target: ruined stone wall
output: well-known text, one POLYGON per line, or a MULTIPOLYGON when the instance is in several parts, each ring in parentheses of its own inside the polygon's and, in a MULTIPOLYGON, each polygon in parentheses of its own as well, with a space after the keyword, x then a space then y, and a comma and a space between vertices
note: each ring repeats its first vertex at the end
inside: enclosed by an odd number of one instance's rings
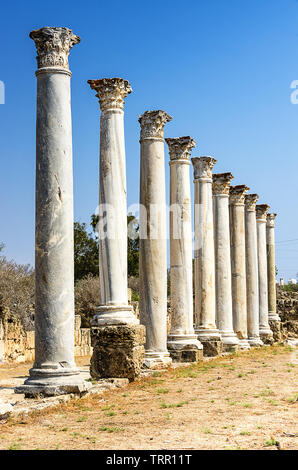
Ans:
POLYGON ((277 295, 277 312, 280 316, 283 328, 287 332, 288 336, 294 337, 298 338, 298 292, 286 292, 278 288, 277 295))
MULTIPOLYGON (((17 363, 30 361, 34 361, 34 331, 25 331, 19 318, 11 314, 7 310, 0 320, 0 362, 17 362, 17 363)), ((92 354, 91 340, 89 328, 81 328, 81 317, 78 315, 75 316, 75 356, 88 356, 92 354)))

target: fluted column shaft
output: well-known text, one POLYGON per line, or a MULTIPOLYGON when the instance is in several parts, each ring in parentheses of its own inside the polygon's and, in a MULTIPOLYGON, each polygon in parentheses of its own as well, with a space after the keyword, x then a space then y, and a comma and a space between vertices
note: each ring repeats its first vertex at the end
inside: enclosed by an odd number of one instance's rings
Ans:
POLYGON ((265 339, 273 335, 270 329, 268 315, 268 289, 267 266, 267 256, 266 233, 266 229, 267 213, 269 209, 269 206, 265 204, 261 205, 257 205, 256 208, 257 232, 258 246, 258 267, 259 289, 259 322, 260 336, 263 341, 265 339))
POLYGON ((170 354, 174 360, 182 360, 185 355, 185 362, 193 362, 197 360, 197 354, 195 350, 202 349, 202 346, 194 333, 193 322, 192 265, 192 243, 191 212, 189 162, 189 157, 191 150, 196 144, 190 137, 183 137, 174 139, 165 139, 169 147, 170 157, 170 270, 170 295, 171 317, 171 328, 167 344, 170 354), (188 351, 194 350, 192 354, 188 351))
POLYGON ((230 186, 230 226, 231 248, 231 261, 232 283, 233 322, 234 330, 240 341, 240 349, 249 349, 250 346, 248 342, 247 329, 247 314, 246 291, 246 265, 245 242, 245 209, 244 202, 245 194, 249 188, 244 185, 230 186))
POLYGON ((230 237, 229 218, 229 192, 230 182, 233 177, 230 172, 222 174, 217 174, 213 175, 213 191, 214 213, 215 256, 216 288, 216 310, 217 326, 221 334, 223 345, 225 350, 234 349, 238 347, 239 341, 237 336, 233 330, 232 295, 231 274, 230 237))
POLYGON ((266 235, 267 245, 267 265, 268 287, 268 311, 270 321, 280 321, 280 318, 276 311, 276 275, 275 252, 275 220, 276 214, 272 213, 267 215, 266 235))
POLYGON ((220 340, 220 336, 219 331, 216 327, 215 274, 214 237, 213 212, 212 189, 212 169, 217 159, 207 156, 192 159, 194 170, 194 184, 195 206, 194 210, 195 230, 195 248, 194 252, 195 256, 194 262, 195 280, 195 317, 196 321, 195 330, 200 340, 205 341, 211 341, 220 340))
POLYGON ((141 128, 140 141, 141 146, 140 165, 140 212, 139 216, 140 228, 139 254, 140 286, 140 321, 146 328, 145 363, 148 367, 170 364, 171 360, 167 347, 167 255, 166 222, 165 168, 164 155, 164 126, 172 118, 162 110, 158 111, 146 111, 139 119, 141 128))
POLYGON ((256 203, 258 199, 258 194, 250 194, 245 196, 245 225, 246 259, 246 268, 247 314, 248 342, 252 346, 259 346, 263 344, 260 338, 259 331, 259 298, 258 275, 258 256, 257 237, 256 214, 256 203))
POLYGON ((71 73, 68 66, 68 55, 72 46, 80 42, 80 38, 67 28, 53 28, 47 27, 30 33, 30 37, 34 40, 38 52, 37 89, 36 161, 36 193, 35 268, 36 284, 35 307, 35 361, 28 380, 15 390, 28 396, 43 395, 54 395, 71 392, 78 392, 86 388, 74 361, 74 256, 73 233, 73 191, 72 142, 70 82, 71 73))
POLYGON ((120 78, 92 80, 87 81, 97 93, 101 109, 100 124, 100 166, 99 189, 99 267, 100 289, 100 304, 97 308, 97 314, 92 320, 92 325, 138 324, 138 321, 132 312, 132 308, 128 305, 127 282, 127 213, 126 190, 126 172, 124 130, 124 98, 132 91, 129 82, 120 78))

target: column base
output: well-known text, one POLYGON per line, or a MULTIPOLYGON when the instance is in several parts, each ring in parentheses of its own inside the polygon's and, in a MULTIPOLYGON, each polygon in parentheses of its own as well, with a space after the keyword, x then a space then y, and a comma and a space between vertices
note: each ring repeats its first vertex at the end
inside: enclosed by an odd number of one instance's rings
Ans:
POLYGON ((263 346, 264 343, 262 341, 259 337, 249 337, 248 339, 248 343, 249 343, 251 347, 258 347, 263 346))
POLYGON ((168 352, 146 351, 145 353, 144 366, 150 369, 163 369, 169 367, 172 363, 172 359, 170 356, 169 352, 168 352))
POLYGON ((268 325, 268 327, 260 328, 259 332, 261 340, 263 341, 264 345, 272 345, 274 341, 273 336, 273 334, 269 327, 268 325))
POLYGON ((273 334, 273 341, 279 343, 283 341, 284 337, 281 325, 281 321, 273 320, 270 319, 270 316, 269 318, 269 322, 270 328, 273 334))
POLYGON ((173 362, 198 362, 203 356, 203 346, 197 338, 197 335, 187 334, 183 335, 175 334, 170 334, 168 337, 167 347, 173 362))
POLYGON ((280 317, 279 316, 276 312, 269 312, 268 316, 269 322, 272 321, 281 321, 280 317))
POLYGON ((226 352, 237 352, 239 348, 239 340, 237 336, 233 331, 234 330, 221 330, 220 332, 222 340, 223 346, 223 351, 226 352))
POLYGON ((24 394, 26 398, 32 398, 40 396, 47 397, 73 393, 76 394, 83 394, 87 392, 93 384, 87 382, 82 378, 78 369, 77 368, 69 369, 62 369, 59 364, 56 369, 49 367, 37 369, 33 368, 30 371, 30 377, 23 383, 25 384, 19 386, 14 389, 15 393, 20 394, 24 394))
POLYGON ((132 306, 128 305, 119 305, 121 306, 113 305, 107 305, 103 306, 98 306, 95 311, 97 312, 90 322, 92 326, 119 325, 139 325, 139 321, 135 315, 134 315, 132 306))
POLYGON ((213 357, 221 355, 223 351, 223 345, 220 334, 218 329, 197 328, 195 331, 198 335, 198 337, 203 346, 203 355, 206 357, 213 357))
POLYGON ((90 373, 92 377, 96 379, 107 378, 128 378, 131 382, 140 374, 144 359, 145 353, 144 347, 146 331, 144 325, 106 325, 91 328, 91 343, 93 347, 93 353, 90 366, 90 373))
POLYGON ((239 339, 239 346, 240 350, 249 350, 250 348, 250 344, 247 338, 242 338, 244 339, 239 339))

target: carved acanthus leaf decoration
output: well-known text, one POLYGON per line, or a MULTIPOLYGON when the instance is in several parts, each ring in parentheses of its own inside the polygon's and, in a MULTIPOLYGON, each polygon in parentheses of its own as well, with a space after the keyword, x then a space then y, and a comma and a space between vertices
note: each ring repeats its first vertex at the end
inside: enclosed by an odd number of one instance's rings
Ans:
POLYGON ((33 39, 35 43, 37 51, 37 58, 38 68, 51 67, 60 67, 65 69, 69 69, 68 59, 69 53, 72 47, 80 42, 80 37, 74 34, 70 29, 63 27, 45 27, 38 30, 31 31, 29 35, 31 39, 33 39))
POLYGON ((191 154, 191 150, 195 147, 196 143, 190 136, 183 136, 185 137, 173 138, 169 138, 165 139, 168 145, 169 149, 170 159, 171 161, 180 160, 189 160, 190 154, 191 154))
POLYGON ((168 115, 165 111, 159 110, 154 111, 146 111, 143 115, 139 116, 139 121, 141 128, 141 132, 140 136, 141 140, 147 138, 159 138, 163 139, 164 135, 164 127, 166 123, 172 120, 172 117, 168 115))
POLYGON ((103 111, 107 109, 116 108, 123 110, 125 97, 133 91, 130 84, 128 81, 121 78, 104 78, 97 80, 88 80, 90 87, 97 92, 96 96, 98 97, 100 105, 101 111, 103 111))
POLYGON ((234 178, 232 174, 230 173, 222 173, 218 174, 214 174, 213 177, 213 194, 216 195, 220 195, 224 194, 225 195, 229 195, 230 183, 233 178, 234 178))
POLYGON ((201 157, 196 157, 191 159, 192 161, 193 166, 194 170, 194 179, 208 179, 212 180, 212 170, 217 161, 216 159, 210 156, 203 156, 201 157))
POLYGON ((267 221, 267 215, 268 211, 270 208, 270 206, 266 204, 262 204, 260 205, 256 205, 256 216, 257 220, 262 220, 267 221))
POLYGON ((245 195, 246 193, 250 188, 245 185, 238 185, 236 186, 230 186, 230 204, 244 204, 245 202, 245 195))

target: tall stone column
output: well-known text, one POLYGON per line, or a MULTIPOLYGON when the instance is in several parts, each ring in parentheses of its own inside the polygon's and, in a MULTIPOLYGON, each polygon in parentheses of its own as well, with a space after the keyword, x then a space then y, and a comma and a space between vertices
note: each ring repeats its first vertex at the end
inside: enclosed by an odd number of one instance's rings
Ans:
POLYGON ((259 331, 259 298, 258 275, 258 258, 257 237, 256 214, 256 203, 259 197, 257 194, 249 194, 245 196, 245 232, 246 254, 246 283, 247 305, 247 317, 248 339, 250 346, 261 346, 263 343, 260 338, 259 331))
POLYGON ((231 173, 213 174, 213 192, 214 214, 215 257, 216 289, 216 313, 217 323, 222 339, 224 351, 238 350, 239 340, 233 329, 232 291, 231 276, 230 234, 229 221, 229 195, 230 183, 233 178, 231 173))
POLYGON ((70 81, 71 74, 68 64, 68 57, 70 49, 81 40, 67 28, 44 27, 29 34, 34 41, 37 49, 37 115, 36 138, 36 234, 35 257, 36 293, 35 308, 35 361, 29 377, 23 386, 17 387, 16 393, 23 393, 27 396, 45 395, 46 396, 87 390, 88 385, 81 377, 74 361, 74 258, 73 235, 73 194, 72 143, 70 81))
POLYGON ((266 344, 271 344, 273 341, 273 335, 269 325, 268 310, 268 289, 267 266, 267 255, 266 232, 267 214, 270 207, 268 204, 256 205, 257 234, 258 244, 258 267, 259 289, 259 330, 262 341, 266 344))
POLYGON ((234 330, 238 337, 240 349, 249 349, 250 347, 248 340, 247 325, 247 312, 246 289, 246 261, 245 238, 245 194, 249 189, 246 185, 230 186, 230 226, 231 248, 231 261, 232 283, 233 324, 234 330))
POLYGON ((155 111, 146 111, 139 119, 141 128, 140 139, 141 148, 140 189, 140 240, 139 244, 140 268, 140 322, 146 327, 145 366, 152 368, 162 367, 171 364, 170 354, 167 350, 167 253, 165 175, 164 148, 164 125, 172 119, 165 111, 159 110, 155 111))
POLYGON ((267 265, 268 287, 268 299, 269 321, 280 321, 280 318, 276 311, 276 275, 275 252, 275 219, 277 214, 271 213, 267 215, 266 235, 267 245, 267 265))
POLYGON ((171 329, 168 338, 167 346, 173 361, 178 362, 197 362, 203 355, 203 346, 198 340, 193 327, 192 258, 192 236, 190 182, 189 167, 190 163, 189 158, 192 149, 195 145, 195 141, 189 137, 171 138, 166 139, 169 148, 170 160, 170 276, 171 329))
POLYGON ((215 356, 222 353, 222 345, 220 333, 216 326, 216 308, 215 285, 215 267, 214 244, 213 210, 212 195, 212 170, 217 160, 209 156, 200 157, 192 158, 194 173, 194 189, 195 205, 194 209, 195 239, 194 259, 195 291, 195 331, 199 339, 203 345, 203 351, 205 356, 215 356))
POLYGON ((100 164, 99 187, 99 268, 100 290, 100 305, 96 308, 97 313, 91 322, 92 326, 92 343, 94 350, 91 362, 91 375, 96 378, 103 377, 128 377, 132 379, 139 374, 143 359, 142 352, 144 337, 144 328, 140 326, 138 320, 133 313, 132 307, 128 303, 127 278, 127 213, 126 190, 126 172, 124 130, 124 99, 132 90, 128 81, 120 78, 105 78, 98 80, 88 80, 90 87, 97 92, 96 96, 99 100, 101 112, 100 119, 100 164))

